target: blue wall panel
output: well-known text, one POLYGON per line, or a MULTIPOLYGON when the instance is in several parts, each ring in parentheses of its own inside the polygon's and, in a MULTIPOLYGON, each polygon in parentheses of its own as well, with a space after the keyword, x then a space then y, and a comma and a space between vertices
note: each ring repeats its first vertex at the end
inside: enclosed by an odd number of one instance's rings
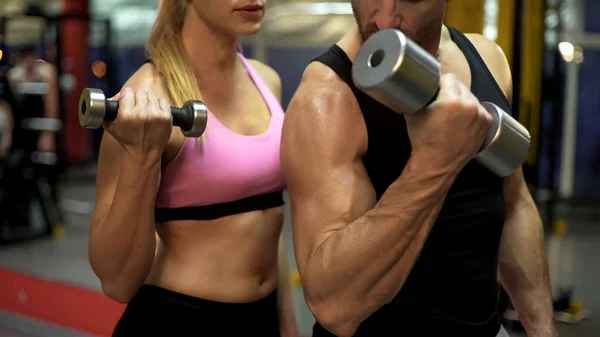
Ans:
POLYGON ((242 51, 243 55, 247 58, 253 58, 254 52, 252 45, 242 45, 242 51))
MULTIPOLYGON (((575 165, 573 193, 575 197, 600 199, 600 175, 597 174, 600 170, 600 115, 600 82, 597 77, 597 70, 600 66, 600 52, 586 50, 585 55, 585 60, 580 66, 579 89, 577 117, 577 129, 575 153, 575 165)), ((552 106, 548 101, 542 108, 541 119, 539 173, 538 188, 548 188, 552 178, 557 189, 560 175, 563 118, 561 109, 561 115, 559 120, 552 120, 552 106), (555 138, 559 144, 555 160, 555 177, 550 177, 551 164, 550 147, 551 138, 555 138), (559 127, 558 134, 551 134, 552 123, 557 123, 559 127)), ((564 70, 565 62, 561 60, 557 66, 562 77, 559 90, 564 105, 564 70)), ((547 52, 545 62, 546 74, 553 70, 553 52, 547 52)))
MULTIPOLYGON (((553 108, 552 101, 544 101, 541 108, 540 117, 539 149, 538 168, 538 178, 537 185, 538 189, 549 189, 554 181, 556 187, 557 186, 560 173, 560 155, 561 137, 560 133, 562 130, 562 116, 557 121, 553 119, 553 108), (551 138, 558 139, 556 156, 552 158, 551 138), (550 134, 557 123, 559 134, 554 135, 550 134), (551 176, 553 159, 555 164, 553 178, 551 176)), ((553 92, 559 92, 562 100, 564 93, 564 63, 561 59, 556 67, 554 64, 554 59, 557 51, 546 51, 544 55, 544 76, 548 79, 553 76, 554 71, 558 71, 562 79, 558 82, 559 88, 550 88, 545 82, 543 89, 546 100, 553 98, 551 97, 553 92)), ((560 114, 562 115, 561 109, 560 114)))
POLYGON ((595 33, 600 32, 600 20, 597 19, 600 14, 600 0, 585 0, 585 28, 586 32, 593 32, 595 33))
POLYGON ((577 196, 599 198, 600 194, 600 152, 600 83, 597 75, 600 64, 600 52, 596 51, 585 51, 585 60, 580 66, 579 97, 579 103, 577 123, 577 138, 574 192, 577 196))
POLYGON ((124 84, 141 66, 147 58, 144 46, 139 46, 137 47, 120 47, 113 50, 113 58, 117 68, 116 82, 120 85, 124 84))
POLYGON ((550 173, 551 175, 551 159, 550 155, 551 151, 548 140, 549 140, 548 134, 551 127, 551 122, 552 106, 549 102, 542 105, 541 118, 541 128, 539 144, 540 148, 538 163, 538 181, 536 183, 538 189, 546 189, 550 188, 551 181, 550 173))

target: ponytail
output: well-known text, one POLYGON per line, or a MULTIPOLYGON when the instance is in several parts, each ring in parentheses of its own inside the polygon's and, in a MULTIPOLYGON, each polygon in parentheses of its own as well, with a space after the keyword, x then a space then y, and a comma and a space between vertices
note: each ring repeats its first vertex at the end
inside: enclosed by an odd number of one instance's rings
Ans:
POLYGON ((147 43, 146 49, 154 65, 159 71, 164 78, 166 84, 166 88, 173 106, 182 106, 187 100, 198 99, 201 97, 193 71, 190 65, 189 57, 182 42, 181 33, 187 9, 188 0, 161 0, 157 17, 149 36, 147 43))

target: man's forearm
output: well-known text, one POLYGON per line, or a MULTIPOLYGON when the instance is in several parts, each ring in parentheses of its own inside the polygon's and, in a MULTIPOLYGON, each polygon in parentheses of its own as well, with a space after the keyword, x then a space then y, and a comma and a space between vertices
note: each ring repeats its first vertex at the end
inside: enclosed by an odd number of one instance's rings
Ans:
POLYGON ((553 307, 548 270, 546 259, 543 229, 542 223, 532 198, 526 197, 508 213, 502 239, 499 263, 499 269, 501 281, 513 304, 521 321, 530 337, 542 336, 547 337, 556 336, 553 321, 553 307))
MULTIPOLYGON (((344 308, 339 319, 351 321, 353 325, 367 317, 396 296, 417 259, 442 206, 444 199, 458 172, 434 172, 419 158, 411 158, 400 177, 388 189, 374 208, 361 217, 328 237, 320 246, 312 257, 304 271, 303 282, 311 300, 313 310, 321 310, 324 316, 344 308)), ((330 324, 345 324, 331 322, 330 324)), ((332 322, 338 318, 331 318, 332 322)))

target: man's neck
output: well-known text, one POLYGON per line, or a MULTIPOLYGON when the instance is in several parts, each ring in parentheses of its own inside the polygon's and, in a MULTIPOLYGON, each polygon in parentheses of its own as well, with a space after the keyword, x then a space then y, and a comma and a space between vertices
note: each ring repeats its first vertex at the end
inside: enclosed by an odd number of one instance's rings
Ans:
POLYGON ((238 45, 236 36, 227 35, 216 31, 204 23, 196 14, 192 6, 190 6, 182 30, 182 41, 185 49, 190 57, 192 69, 198 79, 209 79, 214 74, 220 74, 220 76, 232 74, 236 68, 237 62, 237 49, 238 45))
POLYGON ((454 43, 450 34, 450 32, 447 27, 444 25, 442 26, 441 35, 439 40, 439 44, 435 54, 434 55, 439 61, 442 56, 449 45, 454 43))
POLYGON ((345 34, 337 44, 347 55, 353 63, 363 43, 363 39, 359 29, 357 25, 354 25, 349 32, 345 34))

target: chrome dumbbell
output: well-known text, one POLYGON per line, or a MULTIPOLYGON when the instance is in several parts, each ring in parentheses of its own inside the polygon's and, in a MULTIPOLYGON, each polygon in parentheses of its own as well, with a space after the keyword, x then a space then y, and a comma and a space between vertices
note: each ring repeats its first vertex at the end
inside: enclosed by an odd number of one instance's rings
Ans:
MULTIPOLYGON (((115 120, 117 116, 120 102, 107 99, 101 89, 85 88, 80 96, 79 109, 79 117, 80 125, 85 128, 94 129, 100 128, 105 120, 115 120)), ((173 117, 173 125, 181 128, 183 134, 187 137, 199 137, 205 132, 207 121, 207 110, 206 106, 203 102, 190 100, 184 104, 182 108, 171 107, 171 113, 173 117)))
MULTIPOLYGON (((386 29, 373 34, 362 46, 357 56, 352 69, 352 75, 354 83, 360 90, 397 113, 406 114, 417 112, 435 100, 439 91, 440 75, 440 64, 433 56, 397 29, 386 29)), ((492 102, 481 102, 482 106, 493 116, 494 121, 485 140, 482 148, 476 157, 479 162, 497 175, 503 177, 508 176, 522 166, 527 156, 530 145, 530 136, 528 130, 506 112, 492 102)))

